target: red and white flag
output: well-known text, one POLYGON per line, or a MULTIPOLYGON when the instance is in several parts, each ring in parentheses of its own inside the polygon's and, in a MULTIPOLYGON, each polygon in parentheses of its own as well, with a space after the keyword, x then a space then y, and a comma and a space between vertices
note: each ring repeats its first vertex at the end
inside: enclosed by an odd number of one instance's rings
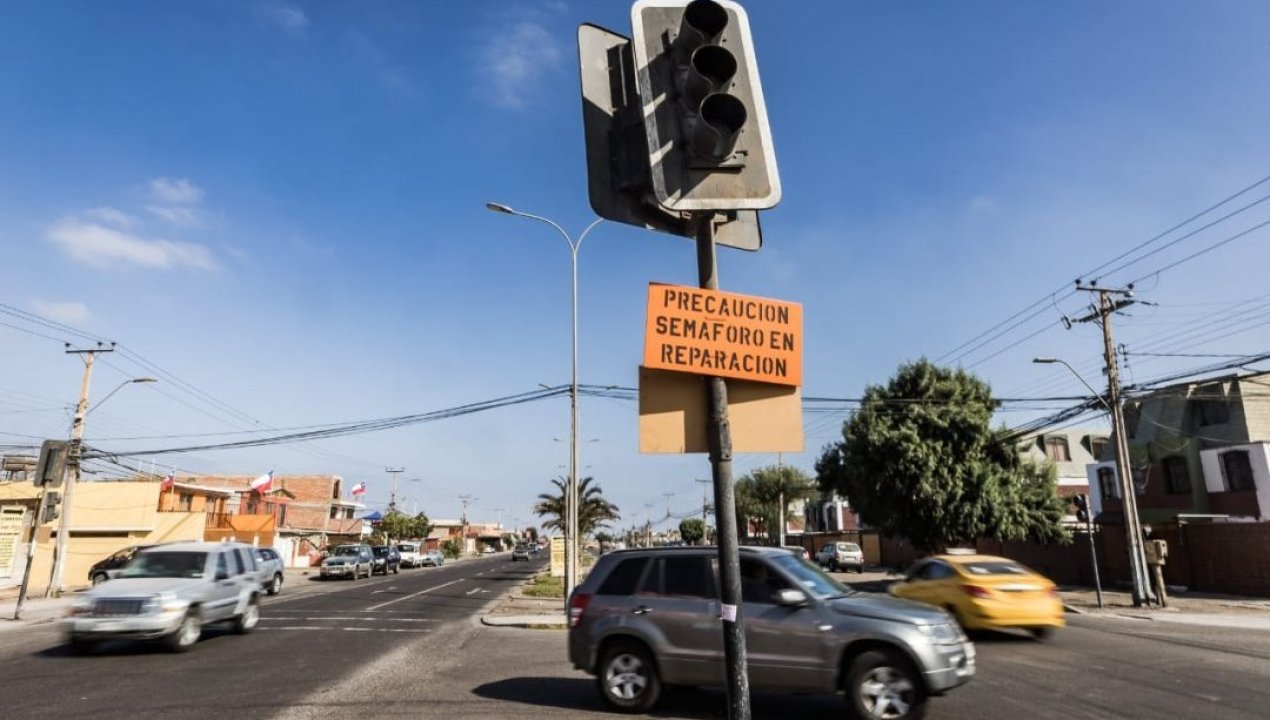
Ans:
POLYGON ((351 495, 355 496, 359 496, 364 495, 366 491, 366 487, 364 481, 354 486, 351 490, 351 495))
POLYGON ((263 494, 270 491, 273 483, 273 472, 272 470, 267 473, 259 476, 250 482, 250 489, 256 493, 263 494))
POLYGON ((170 472, 160 484, 160 488, 161 492, 170 489, 174 487, 175 482, 175 478, 174 473, 170 472))

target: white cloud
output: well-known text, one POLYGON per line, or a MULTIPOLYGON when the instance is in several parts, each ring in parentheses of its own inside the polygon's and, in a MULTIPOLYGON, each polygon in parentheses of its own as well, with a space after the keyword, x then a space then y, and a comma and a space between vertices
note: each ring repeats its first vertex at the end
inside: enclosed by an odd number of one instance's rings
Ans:
POLYGON ((118 227, 127 228, 134 226, 138 222, 136 218, 122 211, 109 207, 99 207, 88 210, 84 214, 89 217, 118 227))
POLYGON ((525 107, 538 90, 544 74, 557 71, 565 54, 559 42, 541 25, 531 21, 519 21, 504 27, 490 34, 490 39, 481 50, 479 72, 489 78, 489 86, 483 89, 488 101, 497 106, 516 109, 525 107))
POLYGON ((189 180, 185 178, 174 179, 165 177, 160 177, 150 180, 150 188, 152 196, 158 203, 181 205, 193 205, 201 202, 205 192, 189 180))
POLYGON ((192 208, 180 206, 170 206, 152 205, 145 208, 149 213, 172 224, 184 227, 199 227, 202 223, 202 217, 200 212, 192 208))
POLYGON ((288 32, 297 34, 302 32, 309 26, 309 20, 304 12, 297 6, 283 2, 270 2, 257 5, 257 14, 268 21, 275 24, 288 32))
POLYGON ((49 231, 48 238, 73 260, 96 267, 106 267, 116 264, 130 264, 153 268, 191 267, 205 270, 214 269, 216 265, 210 252, 206 247, 197 244, 144 238, 96 223, 87 222, 71 216, 58 220, 49 231))
POLYGON ((56 321, 74 324, 81 323, 88 319, 90 314, 86 305, 80 302, 66 301, 48 301, 40 299, 32 299, 29 304, 36 313, 56 321))

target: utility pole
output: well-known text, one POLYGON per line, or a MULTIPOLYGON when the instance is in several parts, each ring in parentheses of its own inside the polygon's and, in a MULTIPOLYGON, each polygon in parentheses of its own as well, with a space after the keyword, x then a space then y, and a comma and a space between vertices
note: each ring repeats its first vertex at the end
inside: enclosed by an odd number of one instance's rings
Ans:
POLYGON ((68 473, 64 484, 60 517, 55 548, 55 557, 49 585, 45 593, 46 598, 56 593, 59 597, 63 590, 63 582, 75 487, 80 477, 82 448, 85 418, 88 412, 89 394, 93 367, 97 353, 114 352, 114 342, 107 347, 99 342, 96 348, 83 350, 73 349, 68 344, 65 353, 79 356, 84 364, 80 393, 72 426, 71 440, 67 457, 68 473))
POLYGON ((1149 578, 1128 448, 1127 434, 1124 420, 1119 376, 1118 359, 1116 355, 1111 318, 1116 312, 1134 303, 1132 284, 1125 289, 1099 288, 1092 281, 1088 286, 1077 281, 1076 289, 1098 294, 1098 307, 1087 316, 1080 318, 1074 322, 1098 322, 1103 332, 1104 351, 1108 380, 1108 401, 1116 443, 1115 449, 1117 472, 1119 478, 1133 592, 1133 601, 1135 608, 1154 601, 1149 578))
POLYGON ((702 510, 703 532, 701 543, 703 545, 709 545, 708 520, 708 514, 709 506, 708 497, 706 493, 711 480, 707 479, 695 479, 695 482, 702 484, 703 488, 702 510))
POLYGON ((398 468, 390 468, 385 468, 385 472, 391 475, 391 483, 390 496, 389 511, 394 512, 397 508, 397 488, 399 475, 404 472, 404 467, 398 468))
POLYGON ((467 508, 469 503, 474 501, 473 495, 468 494, 459 496, 462 503, 462 513, 461 517, 462 535, 461 541, 462 551, 466 552, 467 547, 468 529, 468 521, 467 508))
POLYGON ((783 464, 783 454, 778 452, 778 461, 777 465, 778 473, 778 479, 780 490, 778 494, 778 511, 777 515, 778 527, 778 546, 784 547, 786 543, 786 525, 787 507, 785 502, 783 464))

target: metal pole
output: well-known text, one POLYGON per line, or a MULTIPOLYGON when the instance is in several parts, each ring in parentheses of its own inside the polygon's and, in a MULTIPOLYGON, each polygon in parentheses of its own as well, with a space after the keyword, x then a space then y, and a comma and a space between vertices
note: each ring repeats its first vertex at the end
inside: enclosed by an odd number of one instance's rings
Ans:
POLYGON ((25 566, 13 617, 14 620, 20 620, 29 585, 29 581, 35 553, 41 515, 43 510, 45 494, 45 488, 42 484, 39 492, 37 504, 32 518, 25 566))
MULTIPOLYGON (((722 633, 727 681, 728 714, 729 720, 750 720, 751 713, 739 561, 739 544, 737 531, 732 472, 732 446, 728 413, 727 387, 722 377, 708 377, 705 381, 709 413, 708 438, 715 498, 715 512, 717 528, 722 633)), ((708 215, 698 219, 696 232, 699 284, 702 289, 719 290, 712 218, 708 215)))
POLYGON ((571 265, 571 375, 570 402, 571 415, 570 434, 570 464, 566 505, 568 517, 566 535, 566 585, 565 592, 566 602, 578 583, 578 502, 579 434, 578 379, 578 285, 577 258, 581 241, 575 244, 563 230, 561 231, 570 247, 571 265))
POLYGON ((1096 594, 1098 608, 1103 609, 1103 601, 1098 562, 1094 539, 1094 530, 1092 513, 1087 509, 1087 517, 1086 521, 1091 557, 1096 594))

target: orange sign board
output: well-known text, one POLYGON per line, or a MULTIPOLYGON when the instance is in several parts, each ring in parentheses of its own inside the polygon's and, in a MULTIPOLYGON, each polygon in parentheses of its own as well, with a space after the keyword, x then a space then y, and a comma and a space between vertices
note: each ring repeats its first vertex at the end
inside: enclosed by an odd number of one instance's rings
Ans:
POLYGON ((795 386, 801 386, 802 334, 802 305, 795 303, 692 287, 652 283, 649 288, 643 365, 650 368, 795 386))

